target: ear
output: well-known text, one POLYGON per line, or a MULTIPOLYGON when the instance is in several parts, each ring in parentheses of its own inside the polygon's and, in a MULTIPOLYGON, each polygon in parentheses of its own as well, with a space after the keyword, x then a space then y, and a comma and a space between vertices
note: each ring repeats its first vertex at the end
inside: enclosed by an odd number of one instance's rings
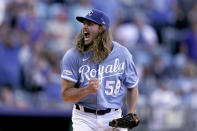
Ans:
POLYGON ((106 26, 102 26, 103 31, 106 30, 106 26))
POLYGON ((106 30, 106 27, 102 25, 101 24, 100 29, 101 32, 106 30))

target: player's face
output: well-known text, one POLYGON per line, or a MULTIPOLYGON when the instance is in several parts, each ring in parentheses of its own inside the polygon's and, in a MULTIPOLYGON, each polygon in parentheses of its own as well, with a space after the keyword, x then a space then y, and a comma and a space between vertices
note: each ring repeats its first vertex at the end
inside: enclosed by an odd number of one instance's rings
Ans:
POLYGON ((88 45, 93 42, 94 39, 98 36, 99 30, 99 25, 93 22, 86 20, 83 22, 83 26, 82 33, 84 36, 84 41, 85 45, 88 45))

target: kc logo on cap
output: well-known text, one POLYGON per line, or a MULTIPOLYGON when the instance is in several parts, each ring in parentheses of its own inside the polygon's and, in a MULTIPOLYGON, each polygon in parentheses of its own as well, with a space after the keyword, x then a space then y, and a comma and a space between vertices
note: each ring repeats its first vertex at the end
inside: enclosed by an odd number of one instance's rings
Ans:
POLYGON ((79 16, 75 18, 78 20, 78 21, 83 23, 84 20, 88 20, 98 24, 100 25, 104 25, 107 29, 108 31, 110 24, 110 22, 108 16, 103 12, 99 10, 95 9, 91 10, 90 10, 85 17, 79 16))
POLYGON ((91 9, 88 13, 88 16, 90 16, 94 13, 93 12, 91 9))

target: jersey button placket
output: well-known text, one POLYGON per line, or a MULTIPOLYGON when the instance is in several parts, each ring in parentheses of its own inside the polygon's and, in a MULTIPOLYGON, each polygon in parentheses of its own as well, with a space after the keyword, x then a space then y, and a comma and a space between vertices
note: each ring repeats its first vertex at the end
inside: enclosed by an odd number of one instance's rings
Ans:
MULTIPOLYGON (((97 76, 99 80, 99 84, 100 82, 100 78, 99 69, 99 65, 101 64, 98 64, 97 67, 97 76)), ((99 99, 98 96, 98 92, 97 95, 97 108, 98 110, 98 103, 99 99)), ((96 117, 98 115, 98 111, 96 110, 96 117)))

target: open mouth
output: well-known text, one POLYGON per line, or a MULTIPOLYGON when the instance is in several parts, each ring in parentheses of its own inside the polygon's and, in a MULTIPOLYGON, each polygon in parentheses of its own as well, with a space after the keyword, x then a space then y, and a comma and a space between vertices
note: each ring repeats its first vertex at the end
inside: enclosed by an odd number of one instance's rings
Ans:
POLYGON ((89 32, 85 31, 84 32, 84 36, 85 40, 88 40, 90 36, 89 32))

